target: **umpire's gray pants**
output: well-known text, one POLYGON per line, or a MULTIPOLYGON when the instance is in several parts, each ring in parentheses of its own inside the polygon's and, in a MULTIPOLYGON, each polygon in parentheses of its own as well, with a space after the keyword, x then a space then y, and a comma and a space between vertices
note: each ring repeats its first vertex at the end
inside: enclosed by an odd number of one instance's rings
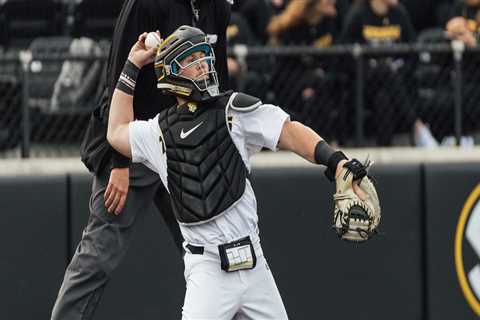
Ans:
POLYGON ((130 181, 126 204, 121 214, 117 216, 107 212, 104 203, 104 194, 109 178, 109 169, 94 177, 91 196, 89 205, 90 213, 88 223, 83 232, 82 238, 66 271, 65 276, 52 312, 51 320, 87 320, 91 319, 111 274, 123 259, 131 241, 135 224, 140 215, 144 213, 153 200, 162 214, 174 237, 177 245, 181 245, 181 237, 179 229, 173 217, 168 196, 157 174, 142 165, 135 164, 130 167, 130 181))

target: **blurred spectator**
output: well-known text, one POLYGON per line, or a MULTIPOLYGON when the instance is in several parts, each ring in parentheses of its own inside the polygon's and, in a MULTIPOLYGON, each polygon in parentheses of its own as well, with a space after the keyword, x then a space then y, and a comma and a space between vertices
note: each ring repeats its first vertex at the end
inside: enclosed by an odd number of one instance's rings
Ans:
POLYGON ((288 0, 267 0, 267 4, 268 4, 272 15, 277 15, 281 13, 285 8, 287 4, 288 0))
MULTIPOLYGON (((435 85, 435 94, 422 104, 422 117, 431 122, 429 126, 416 122, 416 140, 420 146, 431 147, 449 145, 456 139, 452 136, 454 132, 454 120, 451 114, 455 103, 453 95, 453 85, 456 81, 457 72, 447 72, 442 74, 437 71, 433 73, 435 85), (417 133, 425 133, 420 137, 417 133)), ((480 0, 467 0, 466 1, 456 2, 453 6, 449 3, 442 3, 440 9, 442 10, 441 14, 444 18, 445 31, 436 32, 439 36, 436 41, 442 41, 442 38, 459 41, 469 47, 476 47, 478 42, 478 24, 476 17, 480 0)), ((468 134, 478 131, 478 124, 480 120, 480 112, 477 106, 480 98, 479 88, 480 82, 480 76, 476 66, 480 65, 480 60, 477 53, 467 51, 462 54, 462 114, 462 131, 468 134)), ((433 63, 441 63, 442 69, 455 70, 451 56, 446 59, 441 58, 433 63)), ((459 143, 463 146, 468 146, 473 139, 468 136, 464 136, 459 143)))
POLYGON ((264 44, 267 42, 268 38, 266 31, 266 28, 271 16, 271 12, 267 0, 238 0, 240 1, 235 1, 232 7, 233 12, 241 15, 245 19, 251 30, 253 34, 257 39, 259 43, 264 44))
MULTIPOLYGON (((366 129, 367 134, 376 136, 377 145, 390 145, 394 134, 404 130, 411 133, 410 140, 414 143, 413 134, 416 112, 413 108, 407 87, 407 71, 412 70, 412 66, 406 65, 404 60, 392 57, 384 57, 367 60, 368 64, 366 70, 367 85, 365 86, 366 100, 366 106, 370 106, 369 113, 369 120, 365 122, 370 125, 366 129)), ((345 43, 356 43, 369 44, 373 46, 387 46, 396 43, 406 43, 415 41, 415 32, 409 14, 398 0, 364 0, 357 3, 352 7, 346 19, 340 40, 345 43)))
MULTIPOLYGON (((470 47, 474 47, 477 45, 477 41, 476 32, 477 27, 476 24, 472 31, 471 25, 472 26, 466 18, 458 16, 453 18, 449 20, 446 26, 446 31, 449 38, 453 40, 459 40, 466 44, 466 45, 470 47)), ((475 24, 477 22, 472 22, 475 24)))
MULTIPOLYGON (((342 84, 338 80, 338 73, 331 72, 330 68, 335 65, 333 59, 319 56, 296 55, 277 59, 274 74, 275 83, 273 84, 276 102, 286 104, 292 116, 305 123, 319 132, 326 138, 338 137, 342 141, 342 135, 337 131, 340 115, 343 110, 341 100, 345 90, 341 89, 342 84), (326 132, 330 133, 332 137, 326 136, 326 132), (333 129, 332 124, 337 124, 333 129)), ((272 44, 283 45, 300 45, 321 48, 330 46, 335 42, 339 35, 336 4, 335 0, 306 0, 304 1, 291 1, 282 13, 272 19, 267 29, 271 37, 272 44)))
MULTIPOLYGON (((260 71, 262 62, 257 57, 249 58, 242 56, 236 56, 234 50, 229 50, 227 60, 227 64, 231 89, 247 93, 256 96, 260 98, 264 98, 264 90, 261 89, 266 85, 264 82, 263 77, 260 71)), ((233 49, 238 45, 253 46, 258 45, 259 43, 245 18, 239 12, 232 12, 229 24, 226 33, 228 46, 233 49)))
POLYGON ((273 44, 279 43, 285 45, 291 44, 294 45, 312 45, 316 47, 321 47, 330 46, 333 42, 333 37, 337 35, 335 21, 337 11, 335 5, 335 0, 306 0, 302 1, 291 1, 283 13, 272 18, 267 30, 271 37, 273 44))
POLYGON ((468 29, 473 32, 478 32, 480 25, 480 0, 457 0, 453 5, 450 14, 450 18, 458 17, 462 17, 466 19, 468 25, 468 29))
POLYGON ((446 31, 450 39, 460 40, 470 47, 473 47, 477 45, 477 39, 480 29, 480 0, 464 0, 455 2, 451 10, 450 15, 451 19, 446 24, 446 31))
MULTIPOLYGON (((289 4, 290 6, 294 3, 294 7, 298 6, 298 8, 304 6, 308 0, 263 0, 259 0, 262 2, 259 6, 263 7, 263 2, 267 4, 269 12, 269 17, 277 17, 287 12, 285 10, 289 4)), ((337 29, 340 30, 347 12, 351 4, 354 0, 332 0, 334 3, 337 11, 335 20, 337 25, 337 29)), ((250 0, 246 0, 247 2, 250 0)), ((267 34, 268 37, 268 31, 267 34)))
POLYGON ((394 43, 407 42, 413 42, 415 39, 415 32, 409 15, 403 5, 396 0, 359 0, 351 8, 347 16, 342 33, 342 42, 349 43, 367 43, 373 45, 386 45, 394 43))
MULTIPOLYGON (((477 52, 466 52, 463 56, 462 66, 463 86, 463 117, 462 121, 464 132, 471 134, 478 133, 480 120, 480 110, 478 107, 478 102, 480 98, 480 74, 477 69, 480 64, 480 59, 477 52)), ((445 28, 448 37, 453 40, 458 40, 462 42, 470 48, 477 47, 480 31, 480 0, 465 0, 460 2, 456 2, 452 9, 451 15, 454 16, 447 23, 445 28)))
MULTIPOLYGON (((254 46, 257 45, 265 45, 268 38, 266 32, 266 28, 271 16, 270 0, 239 0, 234 2, 232 9, 232 13, 229 25, 227 29, 227 34, 228 46, 232 48, 238 45, 254 46)), ((263 58, 245 56, 241 54, 237 55, 231 49, 227 60, 229 73, 230 85, 232 89, 253 95, 265 100, 266 96, 266 88, 268 80, 268 74, 264 73, 262 69, 268 62, 263 58)))

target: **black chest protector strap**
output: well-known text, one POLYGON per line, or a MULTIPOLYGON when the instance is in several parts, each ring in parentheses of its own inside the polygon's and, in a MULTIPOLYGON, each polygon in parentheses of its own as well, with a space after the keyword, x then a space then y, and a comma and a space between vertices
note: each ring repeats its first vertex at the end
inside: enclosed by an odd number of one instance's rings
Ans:
POLYGON ((188 103, 179 107, 173 107, 160 113, 159 118, 159 124, 163 134, 167 157, 168 185, 175 214, 178 221, 183 224, 199 224, 211 220, 227 209, 239 200, 244 193, 247 174, 247 169, 230 135, 226 119, 226 106, 231 94, 227 94, 197 106, 188 103))

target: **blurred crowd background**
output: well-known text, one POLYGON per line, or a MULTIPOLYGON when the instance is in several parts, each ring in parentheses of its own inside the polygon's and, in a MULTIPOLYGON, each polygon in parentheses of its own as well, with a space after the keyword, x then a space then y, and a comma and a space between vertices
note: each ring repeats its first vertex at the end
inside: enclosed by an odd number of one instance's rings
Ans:
MULTIPOLYGON (((435 148, 455 144, 468 148, 480 143, 480 77, 478 39, 480 24, 480 0, 235 0, 227 35, 230 46, 228 64, 232 89, 258 96, 266 103, 276 104, 287 110, 293 118, 309 125, 331 142, 344 146, 407 146, 435 148)), ((75 155, 98 94, 116 18, 124 0, 0 0, 0 157, 75 155)))

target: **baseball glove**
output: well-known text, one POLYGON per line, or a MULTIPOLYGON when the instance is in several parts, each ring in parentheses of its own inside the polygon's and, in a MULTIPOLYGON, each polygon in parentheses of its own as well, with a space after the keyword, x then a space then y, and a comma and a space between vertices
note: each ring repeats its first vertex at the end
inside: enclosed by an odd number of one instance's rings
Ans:
POLYGON ((377 233, 377 228, 380 222, 381 214, 379 199, 374 185, 367 173, 368 167, 372 164, 368 160, 364 165, 355 159, 353 159, 344 164, 340 174, 336 179, 336 192, 333 197, 335 203, 333 227, 336 231, 340 238, 347 241, 362 242, 367 240, 377 233), (357 182, 360 189, 366 194, 366 200, 361 200, 357 194, 353 191, 353 182, 357 182))

